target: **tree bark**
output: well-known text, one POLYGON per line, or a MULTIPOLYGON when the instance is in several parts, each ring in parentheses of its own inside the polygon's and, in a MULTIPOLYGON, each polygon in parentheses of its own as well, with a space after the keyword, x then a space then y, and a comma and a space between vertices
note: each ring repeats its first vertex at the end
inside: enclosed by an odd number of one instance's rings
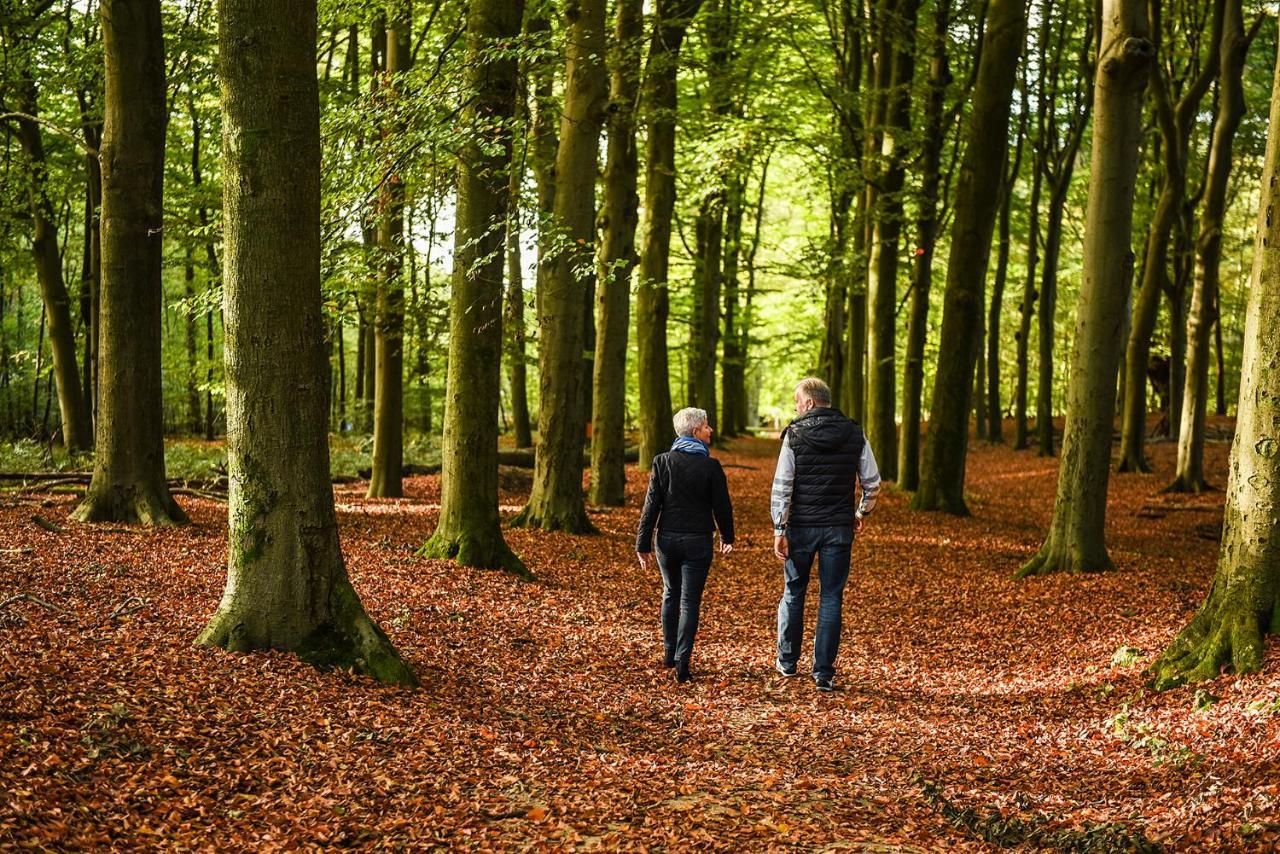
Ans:
MULTIPOLYGON (((1151 341, 1156 325, 1161 295, 1172 287, 1168 272, 1169 243, 1185 193, 1188 149, 1197 111, 1217 72, 1225 0, 1216 0, 1213 29, 1205 66, 1174 105, 1167 74, 1161 63, 1155 63, 1150 84, 1160 136, 1163 171, 1160 189, 1148 234, 1140 287, 1134 304, 1131 327, 1126 349, 1124 395, 1121 414, 1121 436, 1118 472, 1149 472, 1144 452, 1147 408, 1147 373, 1149 365, 1151 341)), ((1150 24, 1154 38, 1163 38, 1160 0, 1152 0, 1150 7, 1150 24)))
POLYGON ((1028 108, 1027 87, 1024 82, 1018 130, 1016 136, 1015 149, 1002 178, 1000 211, 998 221, 998 254, 986 329, 986 411, 978 413, 979 423, 985 418, 987 423, 986 438, 993 443, 1003 443, 1003 412, 1001 388, 1001 373, 1000 332, 1004 293, 1007 280, 1011 244, 1010 225, 1013 191, 1019 174, 1025 135, 1028 108))
MULTIPOLYGON (((382 260, 378 283, 375 326, 375 360, 376 364, 372 467, 367 497, 401 497, 403 493, 401 472, 403 467, 403 366, 404 324, 405 185, 402 174, 395 170, 386 181, 377 228, 377 240, 382 260)), ((411 36, 412 0, 398 0, 393 5, 386 32, 385 74, 379 90, 385 103, 394 112, 406 85, 402 77, 412 68, 411 36)), ((405 129, 404 121, 396 118, 384 133, 399 136, 405 129)))
POLYGON ((327 372, 320 290, 320 143, 315 0, 223 0, 219 5, 219 44, 222 68, 225 247, 225 293, 229 492, 228 579, 222 602, 196 643, 239 651, 271 649, 290 651, 317 666, 351 668, 384 682, 417 685, 415 676, 365 610, 348 577, 341 552, 329 470, 327 431, 327 372))
POLYGON ((641 98, 641 113, 648 126, 642 250, 639 261, 639 281, 636 304, 639 388, 640 468, 647 471, 654 456, 665 450, 674 435, 667 349, 667 323, 669 311, 668 262, 675 197, 675 141, 679 53, 689 24, 703 0, 657 0, 641 98))
POLYGON ((461 118, 465 127, 488 126, 499 128, 483 147, 476 138, 462 148, 459 165, 442 469, 441 511, 437 530, 418 552, 424 556, 454 559, 464 566, 503 568, 529 579, 533 577, 505 543, 499 523, 497 469, 497 417, 499 404, 504 228, 509 198, 508 174, 512 146, 508 120, 514 115, 517 83, 515 58, 491 51, 494 43, 515 38, 519 34, 523 2, 503 0, 478 0, 469 7, 467 22, 466 105, 461 118))
MULTIPOLYGON (((70 452, 91 450, 93 440, 90 415, 82 395, 70 307, 70 298, 64 281, 57 235, 56 215, 47 191, 48 167, 39 123, 28 118, 18 118, 18 137, 31 164, 30 195, 32 221, 32 247, 36 271, 47 318, 64 444, 70 452)), ((37 116, 37 87, 29 72, 25 72, 20 84, 18 110, 28 116, 37 116)))
POLYGON ((1218 76, 1216 115, 1210 149, 1203 204, 1196 247, 1194 288, 1186 326, 1188 344, 1175 477, 1167 492, 1201 492, 1210 488, 1205 476, 1203 462, 1212 330, 1216 322, 1223 231, 1234 138, 1245 111, 1242 76, 1249 39, 1245 34, 1240 0, 1226 0, 1219 52, 1220 68, 1218 76))
POLYGON ((604 66, 605 44, 605 0, 581 0, 566 7, 567 42, 564 108, 556 161, 557 183, 553 221, 558 242, 547 262, 547 275, 539 306, 540 345, 539 378, 540 383, 539 434, 530 500, 511 525, 583 533, 596 531, 586 516, 580 463, 583 443, 584 319, 588 281, 594 274, 594 193, 600 133, 608 105, 608 77, 604 66))
POLYGON ((726 194, 723 260, 723 309, 722 378, 719 432, 722 438, 731 438, 740 434, 745 426, 742 419, 745 390, 745 365, 742 358, 739 311, 740 291, 739 277, 742 227, 744 211, 744 189, 742 177, 736 173, 730 179, 726 194))
POLYGON ((985 39, 977 73, 968 142, 960 169, 940 343, 940 350, 953 356, 938 363, 928 427, 920 488, 912 500, 912 508, 968 515, 963 495, 968 436, 968 422, 977 350, 973 334, 985 305, 984 282, 998 204, 1013 87, 1026 23, 1025 7, 1021 0, 992 0, 988 6, 985 39))
POLYGON ((622 506, 625 498, 625 443, 626 363, 630 308, 630 286, 636 262, 635 239, 639 210, 637 190, 638 166, 635 107, 640 85, 640 58, 643 15, 641 0, 617 0, 614 36, 609 56, 611 78, 603 204, 600 217, 601 242, 597 326, 594 364, 590 499, 595 505, 622 506))
POLYGON ((1218 677, 1222 665, 1229 663, 1236 674, 1257 671, 1262 667, 1264 634, 1280 632, 1280 538, 1275 537, 1275 520, 1280 510, 1280 458, 1276 426, 1280 419, 1276 401, 1280 393, 1280 368, 1274 355, 1280 350, 1280 219, 1273 215, 1280 202, 1280 64, 1276 62, 1254 255, 1244 335, 1236 432, 1231 451, 1222 540, 1215 576, 1209 594, 1198 612, 1152 665, 1154 687, 1159 689, 1218 677))
POLYGON ((938 229, 938 206, 942 175, 941 166, 945 138, 944 117, 947 88, 952 81, 947 48, 950 17, 950 0, 942 0, 935 9, 921 156, 921 189, 916 228, 917 249, 913 269, 903 380, 903 415, 899 445, 898 484, 903 490, 914 491, 919 488, 920 472, 919 458, 925 347, 927 337, 929 306, 938 229))
POLYGON ((718 188, 701 203, 695 223, 694 293, 688 350, 688 405, 706 410, 709 424, 718 430, 716 382, 716 358, 719 344, 724 212, 724 196, 718 188))
POLYGON ((519 211, 520 184, 523 176, 523 163, 513 161, 510 180, 510 209, 506 232, 507 270, 507 289, 504 322, 508 332, 506 352, 507 366, 512 405, 512 424, 516 447, 533 447, 532 428, 528 403, 525 320, 525 304, 519 211))
POLYGON ((866 437, 878 457, 883 478, 896 481, 898 476, 896 369, 897 323, 897 285, 899 246, 904 210, 904 188, 911 121, 911 92, 915 63, 915 36, 919 0, 899 0, 882 4, 879 23, 886 35, 878 62, 890 65, 883 124, 878 135, 880 140, 878 155, 885 167, 877 170, 877 204, 873 220, 867 268, 867 294, 870 316, 867 350, 868 380, 865 417, 866 437))
POLYGON ((159 0, 105 0, 100 7, 105 63, 105 120, 100 157, 103 193, 101 214, 102 274, 100 308, 99 401, 93 479, 72 518, 87 522, 110 521, 164 526, 189 521, 169 493, 166 480, 163 437, 163 393, 161 371, 161 336, 164 160, 167 117, 164 44, 159 0))
POLYGON ((1081 289, 1077 308, 1065 429, 1054 514, 1046 540, 1038 554, 1018 571, 1017 578, 1057 571, 1078 572, 1108 570, 1113 566, 1105 547, 1105 513, 1115 410, 1116 379, 1121 351, 1121 330, 1133 270, 1132 216, 1141 132, 1142 98, 1156 51, 1150 41, 1145 0, 1103 0, 1101 50, 1095 70, 1093 135, 1081 289))

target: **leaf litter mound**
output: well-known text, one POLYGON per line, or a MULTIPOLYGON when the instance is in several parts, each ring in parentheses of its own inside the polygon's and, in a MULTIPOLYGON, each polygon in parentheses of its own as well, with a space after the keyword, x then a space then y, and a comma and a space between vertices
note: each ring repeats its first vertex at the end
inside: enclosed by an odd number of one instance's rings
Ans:
MULTIPOLYGON (((1078 851, 1264 849, 1280 844, 1280 656, 1269 643, 1264 674, 1152 694, 1141 670, 1195 611, 1213 574, 1223 495, 1159 496, 1173 469, 1173 444, 1151 445, 1154 475, 1112 475, 1108 535, 1117 573, 1010 581, 1010 575, 1039 547, 1051 509, 1057 461, 980 443, 970 452, 970 519, 910 511, 890 487, 854 550, 835 694, 819 695, 806 678, 784 679, 772 667, 780 571, 773 553, 767 501, 777 442, 739 439, 723 451, 740 534, 735 550, 712 567, 694 659, 695 682, 680 687, 660 664, 659 581, 633 558, 633 533, 646 476, 630 468, 626 509, 592 509, 596 538, 510 529, 507 540, 539 577, 535 584, 413 556, 439 513, 439 476, 412 477, 403 500, 366 500, 360 483, 335 486, 347 566, 367 607, 423 680, 420 691, 386 688, 343 672, 320 673, 282 653, 240 655, 190 646, 222 594, 226 550, 225 505, 199 496, 183 500, 194 525, 159 531, 70 523, 75 496, 55 493, 0 497, 0 727, 0 846, 290 849, 314 846, 848 848, 867 850, 991 850, 1007 846, 1078 851), (34 514, 62 529, 60 534, 32 522, 34 514)), ((1225 484, 1227 444, 1213 441, 1206 450, 1210 478, 1225 484)), ((522 505, 528 484, 515 479, 501 493, 505 517, 522 505)), ((808 602, 805 655, 810 655, 817 583, 808 602)))

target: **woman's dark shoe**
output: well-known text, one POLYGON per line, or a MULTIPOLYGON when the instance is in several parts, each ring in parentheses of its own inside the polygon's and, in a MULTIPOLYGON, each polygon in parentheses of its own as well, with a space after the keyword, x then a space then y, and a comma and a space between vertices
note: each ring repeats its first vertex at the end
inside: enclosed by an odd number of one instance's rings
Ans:
POLYGON ((691 681, 692 679, 689 669, 689 662, 686 660, 678 660, 675 662, 676 674, 676 681, 680 683, 685 683, 691 681))
POLYGON ((673 656, 669 655, 665 655, 663 659, 662 665, 667 668, 671 668, 676 666, 676 662, 673 656))

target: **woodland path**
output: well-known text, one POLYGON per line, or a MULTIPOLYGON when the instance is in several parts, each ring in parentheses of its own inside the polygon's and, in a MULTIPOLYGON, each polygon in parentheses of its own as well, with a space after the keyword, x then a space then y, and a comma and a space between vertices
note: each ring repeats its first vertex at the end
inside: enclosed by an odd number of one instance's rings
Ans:
MULTIPOLYGON (((630 467, 627 509, 593 512, 598 538, 510 530, 508 540, 540 578, 535 585, 412 555, 434 525, 439 478, 413 477, 404 500, 365 500, 362 483, 335 487, 350 572, 367 606, 422 678, 421 691, 391 690, 341 673, 321 674, 285 655, 230 655, 189 646, 217 602, 224 582, 225 504, 184 497, 193 526, 158 532, 70 524, 71 496, 45 496, 47 506, 0 496, 0 601, 24 592, 71 611, 67 617, 25 601, 0 609, 0 845, 12 844, 296 847, 310 845, 829 847, 865 850, 993 849, 979 835, 1007 844, 1104 849, 1146 840, 1174 848, 1268 846, 1280 829, 1280 653, 1271 645, 1264 675, 1212 683, 1214 701, 1190 687, 1155 696, 1144 689, 1141 668, 1195 610, 1212 575, 1222 495, 1159 496, 1173 468, 1173 444, 1152 445, 1156 474, 1112 476, 1108 533, 1117 573, 1011 582, 1010 574, 1039 546, 1051 510, 1056 461, 977 442, 969 459, 972 519, 911 512, 890 488, 855 549, 835 695, 819 695, 807 678, 783 679, 772 668, 775 605, 781 588, 766 506, 777 442, 735 441, 716 454, 726 463, 740 533, 737 548, 712 569, 694 661, 695 683, 678 687, 659 663, 658 580, 633 559, 633 531, 646 479, 630 467), (55 535, 29 522, 35 511, 66 529, 55 535)), ((1225 483, 1227 443, 1211 442, 1206 463, 1213 483, 1225 483)), ((501 501, 515 510, 528 485, 507 477, 501 501)), ((817 581, 809 601, 805 655, 810 653, 817 581)))

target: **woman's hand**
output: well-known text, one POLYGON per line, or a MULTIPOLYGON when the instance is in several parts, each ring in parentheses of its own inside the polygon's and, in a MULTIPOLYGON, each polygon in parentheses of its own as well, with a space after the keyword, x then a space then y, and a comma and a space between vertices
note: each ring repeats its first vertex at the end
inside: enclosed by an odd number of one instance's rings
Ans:
POLYGON ((726 543, 721 540, 719 548, 721 554, 726 554, 730 553, 733 547, 731 543, 726 543))
POLYGON ((646 553, 636 552, 640 566, 645 570, 649 570, 651 568, 651 564, 653 557, 651 553, 646 553))

